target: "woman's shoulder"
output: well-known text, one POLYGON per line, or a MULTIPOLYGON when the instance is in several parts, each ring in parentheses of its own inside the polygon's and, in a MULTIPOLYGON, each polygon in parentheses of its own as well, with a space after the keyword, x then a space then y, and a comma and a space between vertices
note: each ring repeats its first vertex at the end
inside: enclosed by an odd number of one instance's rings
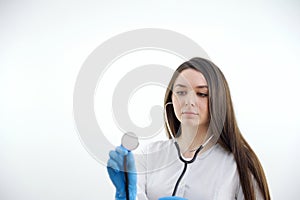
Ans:
POLYGON ((145 146, 146 151, 149 153, 155 152, 168 149, 173 146, 171 145, 173 144, 172 140, 159 140, 161 141, 157 141, 150 143, 145 146))
POLYGON ((210 149, 206 151, 208 152, 204 152, 204 154, 200 156, 200 159, 204 159, 212 161, 214 163, 218 163, 227 166, 235 167, 236 164, 234 156, 231 152, 226 149, 219 144, 217 143, 210 149))
POLYGON ((150 143, 144 146, 143 144, 143 147, 141 151, 137 157, 136 157, 143 165, 147 170, 147 172, 153 172, 158 170, 165 169, 166 166, 169 166, 178 160, 176 149, 176 148, 173 143, 173 140, 161 140, 163 141, 158 141, 150 143))
POLYGON ((221 164, 229 166, 236 167, 236 162, 233 153, 229 151, 220 145, 220 144, 216 143, 211 153, 211 159, 212 159, 221 164))

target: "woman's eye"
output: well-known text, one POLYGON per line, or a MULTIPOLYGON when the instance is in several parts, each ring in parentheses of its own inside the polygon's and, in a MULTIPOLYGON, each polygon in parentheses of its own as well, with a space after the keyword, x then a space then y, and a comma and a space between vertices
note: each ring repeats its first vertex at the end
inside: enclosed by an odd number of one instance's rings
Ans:
POLYGON ((177 91, 176 94, 181 96, 186 94, 188 92, 184 91, 177 91))
POLYGON ((203 97, 207 97, 209 95, 205 93, 197 93, 198 96, 203 97))

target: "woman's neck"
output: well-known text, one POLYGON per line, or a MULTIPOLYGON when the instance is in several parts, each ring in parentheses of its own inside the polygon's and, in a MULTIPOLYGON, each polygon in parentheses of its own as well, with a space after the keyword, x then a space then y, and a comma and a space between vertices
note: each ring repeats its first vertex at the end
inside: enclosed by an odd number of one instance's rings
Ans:
POLYGON ((180 149, 182 153, 185 157, 189 157, 193 156, 196 149, 200 147, 205 141, 207 134, 207 127, 190 126, 186 126, 182 125, 181 128, 181 134, 179 138, 177 140, 180 147, 180 149))

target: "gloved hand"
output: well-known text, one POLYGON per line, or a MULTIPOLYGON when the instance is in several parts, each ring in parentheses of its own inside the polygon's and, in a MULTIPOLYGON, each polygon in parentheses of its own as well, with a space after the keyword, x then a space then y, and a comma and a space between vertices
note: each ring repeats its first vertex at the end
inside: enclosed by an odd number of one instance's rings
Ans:
POLYGON ((116 200, 126 200, 125 174, 124 171, 124 156, 127 156, 127 162, 126 164, 128 176, 128 180, 129 196, 130 200, 134 200, 136 199, 137 189, 137 178, 135 164, 134 157, 132 153, 120 145, 119 147, 117 147, 115 151, 110 151, 109 156, 110 157, 107 164, 107 170, 110 178, 114 185, 116 189, 116 200))
POLYGON ((167 197, 162 197, 157 200, 188 200, 188 199, 180 197, 174 196, 171 196, 167 197))

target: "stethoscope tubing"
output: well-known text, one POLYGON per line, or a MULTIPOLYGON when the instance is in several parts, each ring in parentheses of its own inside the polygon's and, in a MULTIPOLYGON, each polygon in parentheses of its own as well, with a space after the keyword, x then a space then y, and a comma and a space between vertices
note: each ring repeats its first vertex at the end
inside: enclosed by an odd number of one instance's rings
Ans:
POLYGON ((172 195, 173 196, 175 196, 179 185, 186 171, 187 167, 187 165, 192 163, 196 160, 197 156, 199 153, 208 143, 213 137, 213 135, 210 136, 203 144, 198 147, 194 154, 193 158, 190 160, 185 160, 182 156, 180 150, 180 148, 174 136, 174 135, 171 130, 169 124, 166 109, 167 105, 171 105, 173 103, 171 102, 167 102, 164 109, 164 114, 167 127, 170 134, 174 142, 175 147, 176 147, 179 159, 184 163, 184 167, 182 172, 177 180, 176 185, 175 183, 174 189, 172 195))
POLYGON ((173 191, 172 196, 175 196, 180 182, 184 175, 186 171, 187 167, 187 165, 193 163, 195 161, 198 154, 203 148, 203 145, 202 145, 196 150, 194 155, 192 159, 190 160, 185 160, 182 156, 180 152, 180 148, 177 142, 175 141, 174 143, 176 147, 178 154, 180 160, 184 163, 184 167, 183 170, 176 183, 173 191))
POLYGON ((125 155, 124 157, 123 166, 124 164, 124 169, 125 183, 126 199, 126 200, 130 200, 129 195, 129 182, 128 178, 127 165, 127 155, 125 155))

